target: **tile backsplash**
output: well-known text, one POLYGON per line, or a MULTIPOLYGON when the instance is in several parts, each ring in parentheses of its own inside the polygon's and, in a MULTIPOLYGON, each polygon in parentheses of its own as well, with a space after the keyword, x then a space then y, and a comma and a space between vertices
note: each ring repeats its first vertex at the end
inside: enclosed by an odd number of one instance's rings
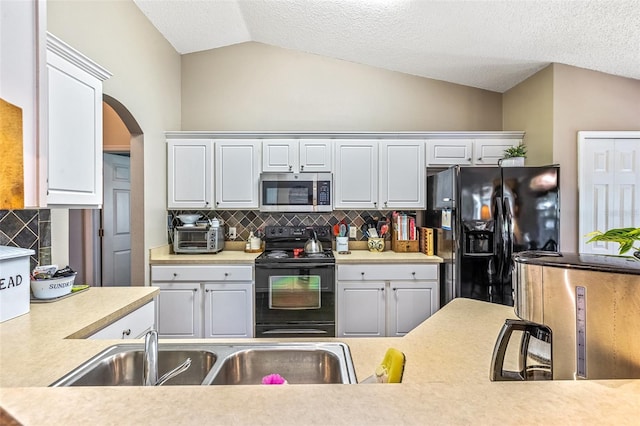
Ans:
MULTIPOLYGON (((181 224, 176 215, 183 214, 200 214, 205 218, 219 218, 224 220, 227 232, 229 227, 236 227, 237 241, 248 241, 249 233, 258 229, 262 229, 266 226, 333 225, 344 219, 346 223, 359 229, 365 222, 365 217, 380 218, 391 215, 392 211, 358 210, 352 210, 334 211, 330 213, 269 213, 254 211, 220 210, 212 211, 194 211, 170 210, 168 214, 169 237, 171 242, 171 228, 181 224)), ((359 230, 357 240, 365 240, 359 230)))
POLYGON ((0 245, 13 246, 35 250, 35 255, 31 256, 30 263, 31 269, 40 264, 43 265, 51 264, 51 218, 49 209, 27 209, 23 210, 0 210, 0 245))

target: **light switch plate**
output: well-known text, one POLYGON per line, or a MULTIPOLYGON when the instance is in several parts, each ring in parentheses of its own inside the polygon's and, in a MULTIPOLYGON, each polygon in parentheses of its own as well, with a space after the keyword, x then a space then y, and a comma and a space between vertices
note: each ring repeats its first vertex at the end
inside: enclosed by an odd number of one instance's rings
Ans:
POLYGON ((235 240, 237 237, 236 231, 236 227, 229 227, 229 237, 231 240, 235 240))
POLYGON ((352 225, 349 229, 349 237, 354 239, 357 238, 357 227, 353 226, 352 225))

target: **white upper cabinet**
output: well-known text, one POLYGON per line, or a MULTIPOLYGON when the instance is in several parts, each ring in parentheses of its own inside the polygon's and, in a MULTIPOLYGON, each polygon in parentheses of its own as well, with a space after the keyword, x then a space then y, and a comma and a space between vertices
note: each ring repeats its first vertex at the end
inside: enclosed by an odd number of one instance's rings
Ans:
POLYGON ((250 210, 259 208, 259 198, 258 198, 261 157, 260 141, 255 139, 215 140, 215 187, 216 209, 245 209, 250 210))
POLYGON ((425 201, 426 195, 425 182, 426 178, 425 155, 425 145, 423 140, 385 140, 380 143, 379 163, 380 167, 379 174, 380 178, 379 189, 379 207, 383 209, 409 208, 416 209, 424 209, 426 205, 425 201))
POLYGON ((100 207, 103 201, 102 166, 103 143, 102 138, 102 82, 110 77, 110 73, 51 34, 47 35, 47 54, 46 127, 48 183, 47 194, 47 204, 54 205, 100 207))
POLYGON ((379 140, 335 140, 335 155, 334 192, 335 198, 333 205, 335 209, 378 209, 378 156, 379 140))
POLYGON ((518 145, 522 140, 521 138, 502 138, 498 137, 494 138, 453 137, 451 138, 430 138, 426 140, 426 156, 427 166, 476 165, 497 165, 499 160, 503 158, 504 150, 509 147, 518 145))
POLYGON ((298 150, 299 139, 269 139, 262 142, 262 172, 298 172, 299 167, 298 150))
POLYGON ((336 160, 334 182, 334 209, 376 209, 425 208, 425 149, 423 140, 335 140, 336 160))
POLYGON ((436 166, 441 165, 471 165, 473 158, 473 139, 429 139, 426 141, 427 149, 427 164, 436 166))
POLYGON ((331 146, 329 140, 310 140, 288 139, 265 139, 262 144, 262 172, 331 172, 331 146))
POLYGON ((505 149, 513 146, 517 146, 521 141, 521 139, 476 139, 474 145, 474 165, 498 165, 499 160, 503 158, 505 149))
POLYGON ((167 173, 168 209, 212 209, 214 205, 214 190, 213 173, 214 143, 212 139, 190 140, 168 140, 167 145, 168 168, 167 173))
POLYGON ((299 156, 300 172, 332 172, 332 140, 312 139, 308 140, 301 140, 299 146, 299 156))

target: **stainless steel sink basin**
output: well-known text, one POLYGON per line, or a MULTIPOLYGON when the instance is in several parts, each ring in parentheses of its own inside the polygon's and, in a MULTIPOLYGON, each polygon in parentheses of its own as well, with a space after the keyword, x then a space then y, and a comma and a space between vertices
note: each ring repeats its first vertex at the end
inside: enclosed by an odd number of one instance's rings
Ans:
MULTIPOLYGON (((232 344, 184 344, 162 343, 158 345, 158 356, 159 376, 175 368, 188 358, 192 360, 191 367, 168 381, 163 385, 221 385, 260 384, 264 376, 277 373, 284 377, 291 384, 332 384, 336 383, 349 384, 356 383, 355 373, 348 345, 336 342, 268 343, 257 342, 238 345, 232 344)), ((50 386, 143 386, 142 378, 144 347, 141 343, 115 345, 98 354, 55 382, 50 386)))
POLYGON ((241 350, 230 355, 223 360, 211 385, 261 384, 262 378, 270 374, 276 373, 285 378, 289 384, 324 384, 351 383, 348 369, 340 355, 325 347, 273 347, 267 346, 241 350))
MULTIPOLYGON (((143 385, 143 363, 144 351, 141 345, 116 345, 104 351, 52 384, 51 386, 139 386, 143 385)), ((168 380, 164 385, 201 385, 218 358, 215 353, 205 349, 161 346, 158 352, 158 377, 175 368, 187 359, 191 358, 191 366, 184 372, 168 380)))

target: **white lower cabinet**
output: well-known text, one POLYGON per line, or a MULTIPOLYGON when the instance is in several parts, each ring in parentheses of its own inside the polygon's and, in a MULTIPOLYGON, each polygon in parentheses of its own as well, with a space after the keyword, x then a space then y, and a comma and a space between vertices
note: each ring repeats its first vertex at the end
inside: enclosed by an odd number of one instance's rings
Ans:
POLYGON ((204 338, 230 337, 253 337, 253 283, 204 283, 204 338))
POLYGON ((152 266, 152 285, 160 288, 160 295, 158 299, 158 333, 161 338, 198 338, 237 337, 248 338, 253 337, 253 267, 249 265, 218 266, 176 265, 164 265, 160 266, 152 266))
POLYGON ((394 265, 338 265, 337 330, 338 337, 368 337, 403 336, 429 317, 439 309, 438 265, 394 265))
POLYGON ((142 337, 150 330, 154 328, 155 322, 155 302, 152 301, 135 310, 88 337, 90 339, 136 339, 142 337))
POLYGON ((173 283, 157 283, 155 282, 151 284, 160 288, 160 293, 158 299, 158 314, 157 329, 160 337, 169 338, 194 338, 201 337, 202 323, 202 292, 200 283, 179 282, 173 283))

